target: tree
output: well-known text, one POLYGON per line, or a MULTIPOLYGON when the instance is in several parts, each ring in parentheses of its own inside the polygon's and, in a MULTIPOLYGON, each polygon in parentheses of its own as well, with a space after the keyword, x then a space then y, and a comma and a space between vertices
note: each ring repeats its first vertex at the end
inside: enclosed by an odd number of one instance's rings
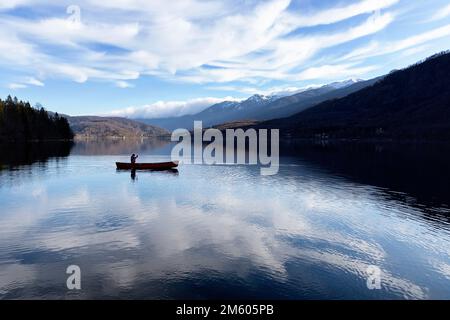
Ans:
POLYGON ((17 141, 28 140, 67 140, 72 139, 74 135, 66 118, 62 117, 57 114, 50 116, 46 110, 39 104, 39 109, 31 107, 29 102, 20 101, 15 97, 8 96, 5 101, 0 99, 0 140, 13 140, 17 141))

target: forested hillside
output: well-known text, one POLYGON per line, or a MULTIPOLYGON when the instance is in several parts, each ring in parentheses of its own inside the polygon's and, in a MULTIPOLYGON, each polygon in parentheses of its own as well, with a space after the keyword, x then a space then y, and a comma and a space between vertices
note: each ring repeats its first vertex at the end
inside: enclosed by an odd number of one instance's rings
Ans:
POLYGON ((393 72, 372 86, 363 89, 340 99, 329 100, 307 110, 290 117, 261 123, 259 127, 272 128, 279 128, 283 136, 310 138, 314 137, 337 138, 365 138, 429 140, 427 139, 450 140, 450 53, 444 52, 403 70, 393 72))
POLYGON ((38 109, 31 106, 29 102, 20 101, 16 98, 9 97, 5 100, 0 100, 0 141, 16 141, 39 140, 69 140, 73 138, 73 133, 66 118, 59 116, 58 113, 51 115, 42 108, 38 109))

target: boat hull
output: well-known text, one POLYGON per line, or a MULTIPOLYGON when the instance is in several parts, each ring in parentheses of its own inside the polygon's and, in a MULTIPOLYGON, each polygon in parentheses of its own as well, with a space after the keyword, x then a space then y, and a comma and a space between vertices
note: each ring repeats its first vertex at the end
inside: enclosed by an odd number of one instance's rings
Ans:
POLYGON ((116 165, 117 169, 122 170, 165 170, 172 169, 178 167, 178 161, 170 161, 172 162, 151 163, 134 163, 136 164, 126 163, 116 162, 116 165))

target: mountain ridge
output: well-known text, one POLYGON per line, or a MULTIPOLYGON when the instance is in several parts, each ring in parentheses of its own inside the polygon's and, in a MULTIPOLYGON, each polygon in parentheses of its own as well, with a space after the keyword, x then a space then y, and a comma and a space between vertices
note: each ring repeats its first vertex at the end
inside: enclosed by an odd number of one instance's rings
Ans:
POLYGON ((369 80, 359 80, 350 79, 345 81, 332 83, 318 87, 312 87, 290 95, 268 95, 256 94, 245 100, 239 102, 231 101, 226 101, 215 104, 196 114, 177 117, 171 117, 155 119, 134 119, 147 124, 155 125, 170 130, 181 128, 192 129, 194 121, 202 121, 205 127, 219 125, 225 123, 243 120, 250 120, 261 121, 285 117, 297 113, 325 100, 342 97, 352 92, 359 90, 364 87, 372 84, 379 79, 377 78, 369 80))
POLYGON ((425 140, 429 139, 450 140, 450 89, 448 85, 450 81, 450 53, 446 51, 432 56, 422 61, 404 69, 393 71, 372 85, 339 99, 329 100, 289 117, 262 122, 256 127, 273 128, 279 128, 282 136, 301 138, 331 138, 360 139, 364 138, 387 139, 402 139, 425 140))
POLYGON ((170 134, 167 130, 154 126, 142 123, 134 120, 118 117, 83 116, 68 116, 67 118, 76 138, 125 138, 123 137, 132 138, 166 138, 170 136, 170 134))

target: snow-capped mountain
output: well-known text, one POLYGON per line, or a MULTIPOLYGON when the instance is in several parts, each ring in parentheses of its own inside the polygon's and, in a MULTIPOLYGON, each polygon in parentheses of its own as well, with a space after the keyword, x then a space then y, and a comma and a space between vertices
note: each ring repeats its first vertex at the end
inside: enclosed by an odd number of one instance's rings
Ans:
POLYGON ((286 117, 302 111, 317 104, 330 99, 340 98, 359 90, 373 83, 373 80, 365 81, 358 79, 351 79, 341 82, 336 82, 322 86, 314 86, 307 88, 301 89, 294 94, 284 95, 279 92, 275 92, 269 95, 256 94, 243 101, 227 101, 216 104, 195 115, 162 119, 140 120, 146 123, 156 125, 171 130, 178 128, 183 128, 192 129, 194 120, 203 121, 203 126, 206 127, 221 124, 228 122, 242 120, 266 120, 286 117))
POLYGON ((352 85, 356 83, 364 81, 363 79, 353 78, 352 79, 344 80, 346 81, 334 82, 333 83, 326 85, 333 88, 338 89, 344 88, 352 85))
POLYGON ((257 103, 264 103, 262 104, 276 100, 278 97, 278 95, 264 95, 256 94, 247 99, 248 102, 257 103))

